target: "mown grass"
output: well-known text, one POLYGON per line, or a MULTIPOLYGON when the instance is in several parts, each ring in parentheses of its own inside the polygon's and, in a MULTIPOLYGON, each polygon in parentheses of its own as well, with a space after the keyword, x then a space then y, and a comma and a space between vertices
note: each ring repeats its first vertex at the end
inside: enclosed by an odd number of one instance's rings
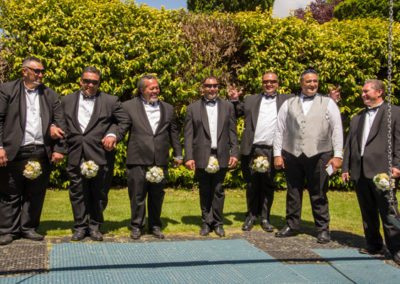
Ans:
MULTIPOLYGON (((175 234, 198 235, 200 223, 200 212, 198 190, 181 190, 167 189, 163 206, 162 219, 164 226, 163 230, 167 234, 175 234)), ((48 236, 70 236, 73 223, 72 212, 68 194, 68 191, 48 190, 43 210, 39 232, 44 233, 48 236)), ((356 197, 354 192, 341 192, 333 191, 328 193, 330 205, 331 223, 329 228, 333 231, 340 231, 363 236, 361 217, 356 197)), ((129 229, 130 209, 127 189, 110 190, 109 199, 109 205, 105 213, 105 222, 101 230, 108 234, 118 236, 129 236, 129 229)), ((241 227, 245 217, 246 206, 244 190, 226 190, 226 196, 224 213, 225 217, 225 228, 228 234, 242 231, 241 227)), ((271 223, 278 228, 284 226, 286 191, 277 191, 275 195, 274 203, 271 214, 271 223)), ((308 194, 305 192, 303 199, 302 226, 306 228, 314 228, 314 226, 308 194)), ((258 226, 254 229, 259 230, 258 226)))

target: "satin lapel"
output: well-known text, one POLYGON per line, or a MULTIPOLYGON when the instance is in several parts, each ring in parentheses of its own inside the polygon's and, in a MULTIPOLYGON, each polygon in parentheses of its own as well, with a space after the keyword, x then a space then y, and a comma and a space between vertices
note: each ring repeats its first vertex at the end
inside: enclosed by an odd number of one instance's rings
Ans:
POLYGON ((20 113, 20 121, 21 129, 25 132, 26 121, 26 117, 27 107, 25 90, 23 86, 22 85, 19 91, 19 97, 20 103, 19 101, 20 113))
POLYGON ((284 97, 283 96, 285 95, 277 95, 276 98, 277 113, 278 113, 280 108, 282 105, 284 101, 284 97))
POLYGON ((262 98, 262 94, 258 94, 254 101, 252 108, 252 113, 251 115, 253 127, 254 131, 256 128, 257 122, 259 114, 260 106, 262 98))
POLYGON ((199 103, 199 111, 202 123, 205 130, 209 137, 211 137, 210 135, 209 122, 207 112, 205 105, 202 100, 199 103))
POLYGON ((73 103, 72 107, 73 107, 71 111, 73 112, 72 115, 72 121, 76 129, 80 131, 78 132, 82 132, 78 118, 79 112, 80 90, 74 94, 73 103))
POLYGON ((218 139, 219 139, 223 129, 224 123, 226 116, 226 108, 224 107, 223 102, 219 99, 217 99, 218 114, 217 125, 217 135, 218 139))
POLYGON ((46 96, 41 88, 39 88, 38 92, 40 108, 40 113, 42 125, 42 130, 43 136, 47 133, 49 125, 50 120, 49 113, 49 107, 46 96))
POLYGON ((154 135, 149 121, 146 113, 145 110, 143 103, 140 98, 137 98, 136 101, 136 110, 140 120, 145 128, 147 129, 148 133, 150 133, 153 135, 154 135))
POLYGON ((103 101, 103 97, 100 93, 95 100, 94 109, 88 124, 85 130, 85 134, 86 133, 92 129, 96 124, 100 115, 101 110, 103 101))
POLYGON ((378 109, 374 120, 369 133, 366 144, 368 144, 378 133, 378 132, 382 125, 387 128, 387 122, 386 122, 382 124, 382 120, 386 111, 387 105, 385 104, 378 109))
POLYGON ((361 147, 363 132, 364 126, 366 115, 367 115, 365 109, 360 116, 357 128, 357 142, 360 147, 361 147))
POLYGON ((160 108, 160 118, 158 126, 156 130, 156 134, 163 128, 165 123, 166 117, 165 109, 164 105, 160 102, 159 104, 160 108))

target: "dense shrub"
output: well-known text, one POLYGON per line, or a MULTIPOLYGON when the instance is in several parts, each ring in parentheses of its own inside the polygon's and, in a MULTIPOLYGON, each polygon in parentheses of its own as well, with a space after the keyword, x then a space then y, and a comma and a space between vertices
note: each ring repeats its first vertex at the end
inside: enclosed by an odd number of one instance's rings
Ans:
MULTIPOLYGON (((378 17, 388 19, 389 15, 389 0, 345 0, 334 8, 334 16, 339 19, 344 19, 367 18, 376 18, 378 17)), ((400 21, 400 2, 395 0, 393 2, 394 5, 393 10, 394 14, 394 18, 396 21, 400 21)))

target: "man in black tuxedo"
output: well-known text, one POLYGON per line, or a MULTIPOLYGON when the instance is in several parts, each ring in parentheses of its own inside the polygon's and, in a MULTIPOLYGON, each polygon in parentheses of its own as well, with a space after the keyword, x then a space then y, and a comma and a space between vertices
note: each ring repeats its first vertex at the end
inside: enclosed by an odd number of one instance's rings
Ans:
POLYGON ((222 185, 228 168, 232 168, 236 166, 239 153, 236 130, 236 121, 234 109, 232 104, 218 97, 218 89, 219 87, 217 78, 212 76, 205 79, 202 84, 202 98, 188 106, 185 121, 184 131, 185 149, 185 164, 188 169, 195 170, 195 176, 199 182, 200 200, 200 205, 202 213, 202 223, 200 235, 207 236, 213 228, 217 235, 221 237, 225 236, 225 232, 223 228, 223 208, 225 196, 224 190, 222 185), (218 161, 219 165, 219 170, 215 173, 210 173, 206 171, 211 156, 215 157, 218 161))
MULTIPOLYGON (((385 90, 383 82, 379 80, 367 80, 362 89, 362 98, 366 108, 353 117, 350 124, 350 131, 346 141, 344 157, 342 179, 346 182, 352 179, 355 183, 357 196, 362 216, 365 236, 367 245, 366 249, 360 249, 360 253, 377 254, 384 254, 383 240, 379 230, 380 224, 379 217, 382 221, 385 241, 387 247, 391 253, 395 262, 400 265, 400 230, 392 225, 388 219, 389 215, 395 213, 393 208, 389 206, 390 195, 389 191, 384 191, 377 188, 373 181, 374 176, 381 173, 387 173, 389 165, 388 158, 388 105, 384 100, 385 94, 385 90)), ((396 106, 392 106, 391 132, 392 138, 392 176, 397 179, 400 175, 400 109, 396 106)), ((395 194, 394 197, 395 205, 397 208, 397 202, 395 194)))
POLYGON ((291 96, 285 95, 277 95, 277 90, 279 86, 279 82, 277 74, 273 72, 265 72, 262 77, 263 93, 247 96, 244 100, 244 104, 236 103, 237 114, 240 114, 240 109, 242 109, 244 114, 244 128, 240 147, 241 153, 241 166, 244 178, 247 184, 246 194, 247 206, 247 210, 246 219, 242 227, 243 231, 250 231, 253 227, 258 217, 260 217, 261 225, 262 229, 267 232, 273 232, 273 227, 270 223, 270 213, 273 202, 275 186, 274 181, 275 170, 273 166, 273 141, 275 133, 278 112, 280 107, 286 99, 291 96), (254 159, 261 156, 267 158, 270 166, 266 172, 262 173, 255 171, 252 167, 254 159))
POLYGON ((77 241, 82 240, 88 234, 93 241, 102 241, 103 237, 99 229, 104 220, 102 203, 108 190, 105 186, 109 186, 111 182, 113 165, 108 162, 108 152, 113 151, 116 145, 123 137, 129 125, 129 119, 117 97, 105 93, 98 90, 100 85, 101 77, 100 71, 94 67, 85 67, 80 80, 80 90, 64 97, 62 101, 67 127, 66 131, 68 150, 68 159, 67 170, 70 180, 69 192, 74 218, 73 236, 70 240, 77 241), (97 176, 90 178, 84 176, 81 172, 82 163, 90 160, 94 162, 99 166, 97 176))
POLYGON ((176 165, 182 164, 182 148, 179 139, 180 130, 177 123, 173 106, 158 99, 160 93, 160 89, 157 78, 152 75, 145 75, 139 79, 137 86, 139 95, 130 100, 123 103, 123 107, 130 117, 131 124, 129 134, 127 153, 127 161, 128 189, 131 207, 131 239, 139 239, 142 235, 145 224, 146 204, 146 196, 148 196, 147 200, 148 214, 148 228, 150 233, 157 238, 163 239, 164 235, 161 231, 161 213, 164 196, 165 177, 161 182, 151 182, 146 178, 146 174, 149 169, 154 166, 161 168, 166 178, 169 160, 169 149, 172 147, 174 151, 174 161, 176 165))
POLYGON ((279 111, 274 143, 274 165, 276 169, 285 169, 287 184, 286 217, 286 226, 276 233, 276 237, 289 237, 297 234, 300 226, 303 191, 306 185, 309 193, 315 225, 317 230, 317 243, 328 243, 330 239, 329 223, 330 219, 327 194, 329 174, 336 172, 341 166, 342 162, 343 140, 342 126, 340 112, 336 103, 329 97, 318 94, 318 73, 311 68, 302 73, 300 81, 301 87, 301 94, 288 99, 283 103, 279 111))
POLYGON ((0 191, 0 245, 5 245, 20 237, 40 241, 44 237, 36 232, 39 225, 41 213, 51 170, 50 162, 58 162, 63 159, 65 151, 62 143, 54 143, 62 134, 50 129, 52 124, 61 128, 65 126, 61 104, 58 96, 53 90, 42 84, 45 70, 41 61, 35 57, 27 57, 22 64, 22 78, 0 85, 0 178, 1 182, 0 191), (29 179, 22 174, 28 161, 36 161, 40 163, 42 173, 35 179, 29 179))

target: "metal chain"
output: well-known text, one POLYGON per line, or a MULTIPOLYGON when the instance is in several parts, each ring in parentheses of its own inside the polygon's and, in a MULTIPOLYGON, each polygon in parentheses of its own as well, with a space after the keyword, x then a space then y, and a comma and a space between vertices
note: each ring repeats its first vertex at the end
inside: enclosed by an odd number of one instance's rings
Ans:
MULTIPOLYGON (((387 135, 388 141, 388 174, 391 185, 392 175, 392 163, 393 165, 392 155, 393 151, 392 146, 392 91, 392 67, 393 45, 393 0, 389 0, 389 21, 388 44, 388 74, 387 78, 388 82, 388 116, 387 114, 388 131, 387 135)), ((395 201, 394 194, 394 188, 390 185, 390 204, 393 205, 395 201)))

